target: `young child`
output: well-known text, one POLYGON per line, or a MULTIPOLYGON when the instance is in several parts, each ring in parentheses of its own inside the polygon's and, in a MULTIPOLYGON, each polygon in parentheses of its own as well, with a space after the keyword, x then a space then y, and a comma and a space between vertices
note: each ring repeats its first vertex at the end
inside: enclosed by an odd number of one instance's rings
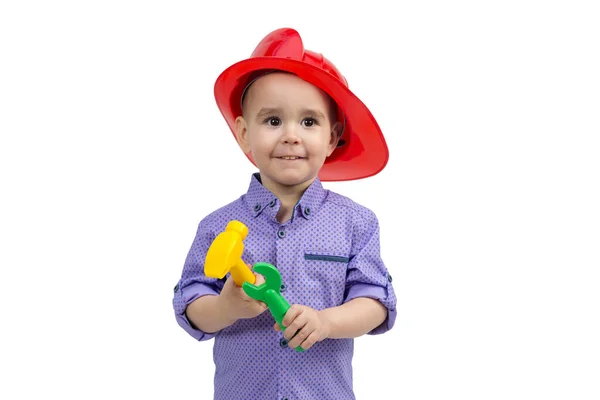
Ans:
MULTIPOLYGON (((235 64, 220 74, 215 85, 216 101, 240 147, 260 172, 252 174, 248 190, 241 197, 208 215, 200 222, 174 295, 173 305, 178 324, 196 340, 205 341, 214 338, 214 400, 304 399, 333 400, 354 399, 352 376, 353 339, 365 334, 381 334, 392 328, 396 317, 396 300, 391 278, 380 256, 379 227, 377 218, 373 212, 348 198, 323 188, 321 182, 359 179, 374 175, 384 168, 388 158, 387 146, 376 121, 367 108, 349 89, 345 79, 330 61, 320 54, 304 49, 299 33, 287 28, 273 31, 261 41, 250 58, 235 64), (231 279, 208 278, 204 273, 204 262, 208 248, 231 220, 239 220, 249 228, 242 259, 251 266, 259 261, 273 264, 282 276, 281 293, 291 305, 283 321, 286 330, 282 333, 264 303, 252 299, 231 279), (304 352, 295 352, 296 345, 305 348, 304 352)), ((255 273, 257 286, 264 282, 263 277, 255 273)))

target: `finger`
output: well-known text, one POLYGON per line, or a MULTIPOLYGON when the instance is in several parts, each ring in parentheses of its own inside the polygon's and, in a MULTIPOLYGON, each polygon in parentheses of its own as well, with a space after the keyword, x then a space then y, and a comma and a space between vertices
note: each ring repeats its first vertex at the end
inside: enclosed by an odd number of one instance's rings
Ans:
POLYGON ((258 286, 264 283, 265 281, 265 279, 263 275, 256 273, 254 273, 255 277, 255 281, 254 285, 257 286, 258 286))
MULTIPOLYGON (((307 326, 308 322, 309 322, 307 316, 304 314, 300 314, 286 329, 284 333, 284 337, 288 340, 292 340, 294 337, 296 335, 307 326)), ((303 339, 307 337, 305 336, 303 339)))
POLYGON ((292 305, 288 310, 285 315, 283 319, 282 323, 284 327, 289 327, 289 326, 296 318, 296 317, 302 313, 302 308, 297 305, 292 305))
POLYGON ((280 332, 281 330, 281 329, 278 323, 276 322, 274 325, 274 330, 280 332))
POLYGON ((260 274, 259 274, 254 271, 254 267, 252 264, 248 263, 246 263, 246 264, 252 273, 255 277, 255 280, 254 285, 258 286, 259 285, 265 282, 265 281, 264 277, 260 274))
POLYGON ((314 330, 314 329, 309 326, 309 324, 306 324, 305 326, 298 330, 298 331, 295 336, 291 337, 293 338, 288 339, 288 343, 289 347, 294 348, 295 348, 300 345, 311 335, 314 330))
POLYGON ((307 350, 311 348, 314 344, 318 342, 319 339, 316 331, 315 331, 310 334, 306 340, 299 345, 305 350, 307 350))
POLYGON ((233 280, 234 279, 230 276, 227 275, 223 277, 224 283, 224 287, 226 286, 230 286, 234 284, 233 280))
MULTIPOLYGON (((255 279, 253 286, 259 286, 265 282, 264 277, 262 277, 262 275, 254 273, 255 279)), ((250 296, 247 295, 244 290, 243 287, 239 287, 239 291, 242 292, 243 292, 243 296, 248 302, 250 297, 250 296)))

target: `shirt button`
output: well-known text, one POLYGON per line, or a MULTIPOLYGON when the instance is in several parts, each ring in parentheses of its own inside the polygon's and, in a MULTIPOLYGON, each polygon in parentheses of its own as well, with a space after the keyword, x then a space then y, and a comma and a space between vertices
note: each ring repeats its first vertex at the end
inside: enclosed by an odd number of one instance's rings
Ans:
POLYGON ((277 232, 279 238, 284 238, 286 234, 284 230, 279 230, 278 233, 277 232))
POLYGON ((257 212, 261 209, 261 205, 260 204, 256 204, 254 207, 254 211, 257 212))
POLYGON ((311 214, 311 210, 310 207, 306 207, 305 210, 304 209, 306 215, 310 215, 311 214))
POLYGON ((287 288, 286 284, 282 283, 280 287, 280 292, 285 292, 287 288))
POLYGON ((274 207, 276 202, 274 201, 276 200, 272 200, 269 204, 270 207, 274 207))
POLYGON ((388 274, 388 280, 391 284, 392 280, 392 276, 388 274))
POLYGON ((174 292, 176 293, 179 289, 179 282, 174 288, 174 292))
POLYGON ((288 342, 285 338, 281 338, 280 341, 280 346, 283 348, 287 347, 288 343, 288 342))

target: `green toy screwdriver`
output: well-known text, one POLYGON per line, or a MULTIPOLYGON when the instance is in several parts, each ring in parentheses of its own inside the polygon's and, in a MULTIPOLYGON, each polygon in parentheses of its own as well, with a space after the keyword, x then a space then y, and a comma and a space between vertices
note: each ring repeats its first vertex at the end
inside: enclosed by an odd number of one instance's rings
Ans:
MULTIPOLYGON (((286 299, 282 296, 280 292, 282 280, 279 271, 272 264, 261 262, 253 265, 254 271, 264 276, 265 282, 258 287, 248 282, 243 283, 242 288, 249 297, 266 303, 272 315, 282 330, 286 330, 282 322, 290 306, 286 299)), ((304 352, 304 350, 300 345, 294 349, 298 352, 304 352)))

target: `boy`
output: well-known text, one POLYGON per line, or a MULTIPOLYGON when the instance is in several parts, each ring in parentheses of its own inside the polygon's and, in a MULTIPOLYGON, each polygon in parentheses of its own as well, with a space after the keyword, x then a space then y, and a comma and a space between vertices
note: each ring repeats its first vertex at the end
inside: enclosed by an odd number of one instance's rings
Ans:
MULTIPOLYGON (((250 58, 235 64, 221 74, 215 83, 215 95, 218 105, 241 149, 260 171, 252 175, 247 193, 204 218, 199 224, 195 239, 187 256, 180 281, 176 284, 173 304, 177 321, 184 330, 200 342, 214 338, 215 385, 214 398, 218 400, 307 399, 355 399, 352 386, 353 339, 365 334, 382 334, 393 327, 396 315, 396 300, 391 278, 379 254, 379 225, 373 212, 345 197, 323 188, 320 181, 359 179, 376 174, 386 165, 388 155, 386 144, 376 122, 365 105, 349 91, 345 80, 333 64, 319 54, 304 49, 298 32, 287 28, 273 31, 261 41, 250 58), (266 261, 276 266, 282 277, 281 293, 291 305, 283 321, 286 330, 282 333, 263 303, 252 299, 231 279, 206 278, 203 269, 207 250, 217 235, 235 218, 249 227, 242 259, 250 265, 266 261), (295 352, 296 345, 305 348, 304 352, 295 352)), ((255 274, 257 287, 265 280, 255 274)))

